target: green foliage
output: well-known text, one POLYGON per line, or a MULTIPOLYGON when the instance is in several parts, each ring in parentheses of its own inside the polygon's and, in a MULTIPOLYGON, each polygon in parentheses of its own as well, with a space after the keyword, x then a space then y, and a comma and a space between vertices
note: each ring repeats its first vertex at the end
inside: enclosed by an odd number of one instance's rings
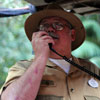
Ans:
POLYGON ((82 22, 86 30, 86 40, 79 48, 72 52, 72 54, 76 56, 77 57, 78 57, 90 60, 91 61, 97 65, 99 68, 100 66, 100 62, 99 64, 100 58, 99 60, 100 56, 100 27, 99 29, 100 25, 99 23, 100 21, 100 15, 98 14, 94 14, 96 15, 81 16, 78 15, 78 16, 82 22))
POLYGON ((92 20, 88 19, 90 20, 85 20, 83 23, 85 27, 86 31, 88 34, 87 35, 87 39, 90 39, 88 40, 96 42, 100 43, 100 33, 99 35, 100 31, 100 26, 98 22, 94 20, 92 20))
POLYGON ((89 60, 98 66, 100 69, 100 56, 95 56, 97 57, 93 57, 89 60))
POLYGON ((75 54, 76 57, 80 57, 86 59, 91 59, 93 57, 100 56, 100 47, 94 43, 87 40, 85 40, 85 41, 79 48, 72 52, 74 56, 75 54))
MULTIPOLYGON (((15 62, 19 60, 28 59, 32 57, 32 49, 31 44, 27 38, 24 31, 24 23, 26 19, 29 14, 25 15, 22 15, 14 17, 10 17, 0 18, 0 88, 4 82, 8 72, 8 70, 15 62)), ((25 6, 25 2, 24 2, 17 0, 18 1, 11 0, 7 1, 9 0, 2 0, 2 7, 7 8, 5 7, 12 8, 23 7, 25 6)), ((27 2, 26 5, 28 5, 27 2)))

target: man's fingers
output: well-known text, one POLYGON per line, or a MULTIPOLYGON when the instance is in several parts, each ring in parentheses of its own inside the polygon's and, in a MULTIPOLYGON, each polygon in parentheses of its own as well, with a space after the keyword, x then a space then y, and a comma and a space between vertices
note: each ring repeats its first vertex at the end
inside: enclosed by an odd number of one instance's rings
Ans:
POLYGON ((44 40, 47 39, 52 39, 52 37, 50 36, 45 36, 47 35, 43 36, 40 38, 44 40))
POLYGON ((39 32, 34 32, 32 36, 32 38, 36 38, 34 37, 39 38, 41 37, 44 36, 49 34, 44 31, 40 32, 42 31, 39 32))

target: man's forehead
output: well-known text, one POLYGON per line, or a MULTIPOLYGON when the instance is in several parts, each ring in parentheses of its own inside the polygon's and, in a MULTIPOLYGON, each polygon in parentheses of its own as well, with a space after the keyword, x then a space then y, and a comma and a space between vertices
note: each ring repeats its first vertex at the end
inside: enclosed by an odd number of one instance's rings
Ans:
POLYGON ((45 22, 49 20, 50 19, 51 19, 59 21, 66 21, 66 20, 60 17, 56 16, 51 16, 43 18, 40 22, 44 23, 45 22))

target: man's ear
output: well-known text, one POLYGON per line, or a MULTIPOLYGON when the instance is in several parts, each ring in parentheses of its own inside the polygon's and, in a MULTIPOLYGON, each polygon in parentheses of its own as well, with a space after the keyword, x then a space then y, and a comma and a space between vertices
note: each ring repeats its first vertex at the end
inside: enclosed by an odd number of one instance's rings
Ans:
POLYGON ((75 41, 76 35, 76 33, 74 29, 71 30, 71 35, 72 41, 75 41))

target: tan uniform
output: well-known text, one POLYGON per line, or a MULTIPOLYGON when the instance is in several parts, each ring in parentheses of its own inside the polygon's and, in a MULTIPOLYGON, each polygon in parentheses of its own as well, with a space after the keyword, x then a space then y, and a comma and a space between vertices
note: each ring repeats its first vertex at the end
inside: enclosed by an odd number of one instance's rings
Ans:
MULTIPOLYGON (((99 86, 96 88, 94 88, 89 85, 88 84, 88 80, 89 80, 93 77, 84 72, 71 65, 71 67, 70 71, 68 75, 59 67, 52 63, 53 62, 48 61, 44 73, 43 78, 41 82, 41 84, 38 95, 36 99, 37 100, 100 100, 100 81, 96 79, 94 79, 98 82, 99 86)), ((7 88, 6 87, 17 79, 25 73, 25 72, 31 64, 33 60, 29 61, 21 61, 17 63, 13 66, 11 68, 8 74, 7 80, 3 86, 3 88, 7 88)), ((84 66, 88 69, 97 74, 100 75, 100 69, 98 68, 93 64, 85 60, 74 58, 76 57, 72 57, 72 60, 78 64, 84 66)), ((2 89, 1 90, 2 92, 2 89)))

